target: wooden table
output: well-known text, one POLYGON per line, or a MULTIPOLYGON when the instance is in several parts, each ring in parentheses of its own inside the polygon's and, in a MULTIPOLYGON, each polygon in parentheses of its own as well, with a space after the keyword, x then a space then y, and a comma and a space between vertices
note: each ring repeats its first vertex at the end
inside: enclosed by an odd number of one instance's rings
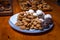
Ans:
MULTIPOLYGON (((48 13, 52 15, 53 16, 54 24, 55 24, 53 30, 50 31, 50 32, 40 35, 42 34, 36 35, 29 35, 31 34, 28 35, 17 32, 12 29, 8 22, 10 17, 11 16, 8 16, 0 17, 0 40, 60 40, 60 7, 55 4, 54 4, 50 2, 51 3, 47 2, 54 8, 52 12, 46 12, 44 13, 48 13)), ((17 0, 13 0, 13 5, 12 3, 13 7, 13 12, 14 14, 20 12, 21 11, 19 6, 17 0)))

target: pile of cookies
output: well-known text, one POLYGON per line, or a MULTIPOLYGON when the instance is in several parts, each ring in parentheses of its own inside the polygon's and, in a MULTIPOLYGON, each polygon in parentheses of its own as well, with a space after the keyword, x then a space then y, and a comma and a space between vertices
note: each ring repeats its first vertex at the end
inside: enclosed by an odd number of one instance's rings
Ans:
POLYGON ((16 24, 18 27, 19 25, 21 29, 42 29, 41 24, 40 26, 41 22, 38 18, 37 16, 33 16, 33 15, 28 13, 27 15, 25 12, 21 12, 18 16, 18 20, 16 24))
POLYGON ((41 11, 41 10, 38 10, 35 13, 34 10, 30 9, 29 11, 24 11, 19 13, 18 17, 17 17, 17 21, 15 25, 21 28, 20 29, 22 29, 22 30, 30 30, 30 29, 36 29, 36 30, 40 30, 43 29, 44 27, 48 27, 50 23, 51 24, 52 21, 50 20, 52 18, 50 14, 46 14, 45 16, 44 12, 41 11), (46 20, 47 19, 47 21, 46 20), (49 21, 47 22, 47 21, 49 21), (48 22, 50 22, 48 23, 48 22))
POLYGON ((13 14, 12 11, 13 13, 12 6, 12 0, 0 0, 0 16, 9 16, 13 14))
POLYGON ((47 4, 44 0, 27 0, 25 1, 21 0, 20 2, 20 6, 22 10, 27 10, 31 9, 35 10, 39 9, 40 10, 47 11, 52 10, 51 6, 47 4))
POLYGON ((9 11, 11 10, 11 5, 9 1, 0 1, 0 12, 9 11))

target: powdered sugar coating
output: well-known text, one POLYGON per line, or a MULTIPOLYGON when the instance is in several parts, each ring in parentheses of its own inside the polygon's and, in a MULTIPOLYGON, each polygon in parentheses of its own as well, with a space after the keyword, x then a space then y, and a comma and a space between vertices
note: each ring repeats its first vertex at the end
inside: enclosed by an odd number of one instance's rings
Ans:
POLYGON ((52 18, 53 17, 49 14, 46 14, 44 17, 44 19, 48 18, 52 18))

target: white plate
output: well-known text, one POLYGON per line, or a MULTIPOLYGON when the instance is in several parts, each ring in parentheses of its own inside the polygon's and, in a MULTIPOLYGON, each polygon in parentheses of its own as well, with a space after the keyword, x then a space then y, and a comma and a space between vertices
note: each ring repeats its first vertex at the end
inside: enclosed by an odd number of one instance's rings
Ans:
POLYGON ((9 23, 12 28, 20 32, 29 33, 40 33, 45 32, 49 30, 53 27, 53 24, 49 26, 49 28, 41 30, 36 30, 32 29, 28 30, 21 30, 20 27, 16 26, 15 24, 17 21, 17 16, 20 14, 18 13, 10 17, 9 23))

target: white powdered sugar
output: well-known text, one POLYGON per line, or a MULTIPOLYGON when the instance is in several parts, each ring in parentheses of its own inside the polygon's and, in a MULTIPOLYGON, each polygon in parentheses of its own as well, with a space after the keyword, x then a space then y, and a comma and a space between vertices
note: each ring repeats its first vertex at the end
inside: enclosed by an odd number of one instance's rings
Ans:
POLYGON ((43 14, 44 15, 43 11, 42 10, 38 10, 36 11, 37 15, 39 15, 43 14))
POLYGON ((34 16, 39 16, 35 13, 33 13, 34 16))
POLYGON ((30 13, 34 13, 34 10, 30 9, 28 12, 30 13))
POLYGON ((44 17, 44 19, 48 18, 52 18, 53 17, 49 14, 46 14, 44 17))
POLYGON ((44 19, 40 18, 39 20, 42 22, 44 22, 44 19))

